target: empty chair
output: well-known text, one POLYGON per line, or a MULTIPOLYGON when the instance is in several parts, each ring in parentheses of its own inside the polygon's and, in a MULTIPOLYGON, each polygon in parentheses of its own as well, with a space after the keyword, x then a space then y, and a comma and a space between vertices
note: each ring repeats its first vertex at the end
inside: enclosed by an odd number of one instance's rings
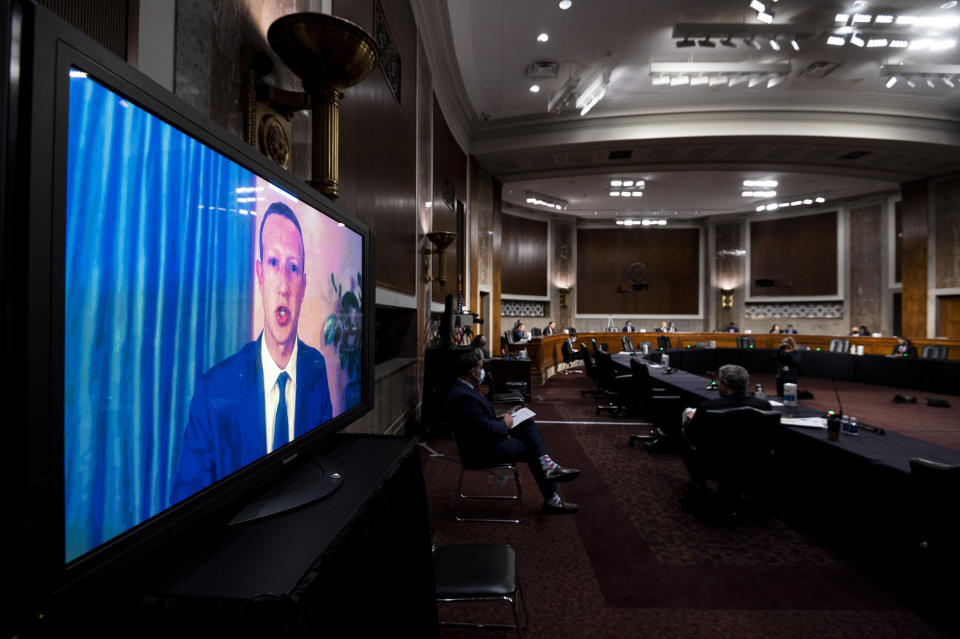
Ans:
POLYGON ((630 336, 626 335, 622 337, 622 345, 625 352, 633 353, 635 350, 633 342, 630 336))
POLYGON ((607 352, 608 350, 606 343, 598 343, 595 338, 591 338, 591 340, 595 356, 597 352, 602 351, 607 352))
POLYGON ((944 345, 925 345, 922 350, 921 357, 931 359, 948 359, 949 347, 944 345))
POLYGON ((590 354, 586 344, 581 341, 581 348, 580 352, 583 360, 586 373, 595 383, 595 388, 589 389, 581 390, 581 396, 585 397, 589 394, 597 395, 600 391, 599 378, 595 360, 590 354))
POLYGON ((676 435, 676 431, 679 426, 682 396, 678 395, 667 395, 665 389, 654 387, 647 366, 635 358, 631 358, 631 379, 630 396, 634 412, 650 420, 652 424, 647 433, 630 435, 629 443, 632 447, 636 442, 643 442, 649 450, 660 449, 668 446, 676 435))
POLYGON ((605 403, 597 405, 596 409, 597 415, 603 410, 609 411, 616 416, 623 416, 626 412, 626 403, 629 390, 628 385, 631 375, 618 375, 613 363, 612 356, 604 350, 597 350, 595 354, 598 385, 597 399, 604 399, 605 403))
POLYGON ((483 628, 516 630, 518 636, 522 637, 521 631, 527 627, 528 617, 521 591, 515 550, 507 544, 451 544, 437 546, 433 553, 436 600, 442 604, 491 601, 502 601, 510 603, 514 624, 456 622, 440 620, 439 625, 483 628), (521 618, 520 611, 521 606, 524 611, 521 618))
POLYGON ((831 352, 837 352, 844 353, 848 352, 849 348, 849 340, 839 339, 833 339, 830 341, 829 350, 831 352))
POLYGON ((739 336, 736 338, 737 342, 737 349, 749 349, 755 347, 755 339, 751 336, 739 336))
POLYGON ((671 348, 671 341, 669 337, 665 336, 658 336, 658 346, 660 350, 666 350, 671 348))
POLYGON ((515 343, 513 337, 512 331, 508 330, 504 332, 504 338, 505 338, 508 345, 511 345, 515 343))
POLYGON ((539 328, 535 327, 531 329, 531 334, 533 337, 537 337, 542 336, 542 330, 539 328))
POLYGON ((639 353, 645 356, 649 354, 653 349, 652 343, 648 341, 643 341, 635 344, 635 353, 639 353))
POLYGON ((525 400, 523 392, 519 390, 509 389, 499 392, 496 391, 496 383, 493 375, 487 367, 485 370, 485 381, 488 385, 488 390, 487 397, 492 404, 511 406, 523 404, 525 400))

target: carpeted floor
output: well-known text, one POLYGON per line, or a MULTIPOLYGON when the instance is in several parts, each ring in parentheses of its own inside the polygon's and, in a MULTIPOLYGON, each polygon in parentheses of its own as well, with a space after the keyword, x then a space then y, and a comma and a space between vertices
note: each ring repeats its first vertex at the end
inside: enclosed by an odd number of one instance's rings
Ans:
MULTIPOLYGON (((776 512, 728 526, 707 523, 682 511, 678 502, 688 476, 680 457, 627 446, 629 434, 645 430, 637 419, 596 416, 594 399, 579 396, 591 383, 584 375, 559 375, 534 391, 532 407, 552 455, 561 464, 582 468, 582 477, 561 487, 564 498, 582 505, 578 515, 548 516, 539 514, 541 499, 527 468, 520 468, 523 497, 522 524, 456 523, 451 508, 460 466, 453 461, 421 452, 438 543, 508 543, 515 546, 530 619, 529 637, 945 637, 942 621, 936 624, 905 607, 893 593, 863 577, 850 562, 776 512)), ((507 604, 447 605, 440 607, 441 618, 509 618, 507 604)), ((874 416, 853 388, 840 387, 845 410, 871 422, 889 417, 883 409, 874 416)), ((514 503, 472 502, 468 513, 517 513, 514 503)), ((472 491, 497 490, 495 478, 483 472, 469 474, 472 491)), ((454 440, 437 434, 424 442, 436 450, 457 458, 454 440)), ((510 636, 508 632, 442 629, 441 637, 510 636)), ((832 408, 825 389, 803 380, 800 387, 812 389, 817 401, 832 408)), ((930 437, 951 440, 945 426, 930 437)), ((954 412, 917 405, 911 408, 954 412)))

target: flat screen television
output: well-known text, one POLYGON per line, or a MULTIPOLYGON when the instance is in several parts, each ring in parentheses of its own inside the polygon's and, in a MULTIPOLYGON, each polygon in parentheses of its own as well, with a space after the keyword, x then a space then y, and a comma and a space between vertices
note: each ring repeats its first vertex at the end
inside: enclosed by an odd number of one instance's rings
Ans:
POLYGON ((208 518, 237 507, 322 448, 322 442, 373 407, 373 231, 81 33, 30 2, 14 2, 4 14, 10 44, 4 82, 3 309, 5 360, 19 363, 7 388, 8 424, 17 424, 4 453, 5 475, 14 489, 16 566, 27 614, 40 614, 61 597, 116 574, 124 566, 208 518))

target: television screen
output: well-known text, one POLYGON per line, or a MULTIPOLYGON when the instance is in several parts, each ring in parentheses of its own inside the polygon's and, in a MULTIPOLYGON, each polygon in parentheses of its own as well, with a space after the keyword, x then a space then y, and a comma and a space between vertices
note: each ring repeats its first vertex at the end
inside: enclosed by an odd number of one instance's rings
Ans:
POLYGON ((63 470, 64 562, 69 563, 327 423, 363 401, 363 299, 364 235, 341 222, 342 217, 315 208, 264 176, 246 168, 115 91, 87 69, 70 66, 68 84, 63 273, 63 470))

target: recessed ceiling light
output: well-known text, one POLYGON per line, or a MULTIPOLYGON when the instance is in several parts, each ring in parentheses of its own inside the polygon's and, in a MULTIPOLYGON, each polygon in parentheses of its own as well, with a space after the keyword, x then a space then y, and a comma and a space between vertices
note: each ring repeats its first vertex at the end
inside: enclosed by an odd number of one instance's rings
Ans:
POLYGON ((632 180, 625 180, 622 182, 622 186, 626 187, 630 187, 634 185, 634 181, 632 180))
POLYGON ((896 84, 898 80, 898 76, 892 75, 888 80, 885 85, 886 88, 891 88, 896 84))
POLYGON ((561 0, 558 4, 558 5, 561 10, 565 10, 570 9, 573 3, 572 0, 561 0))
POLYGON ((546 33, 540 33, 537 37, 537 41, 541 43, 546 43, 549 39, 549 35, 546 33))
POLYGON ((529 91, 532 93, 539 93, 540 89, 540 85, 534 84, 529 87, 529 91))
POLYGON ((781 48, 779 44, 775 39, 771 38, 769 41, 770 47, 775 51, 780 51, 781 48))
POLYGON ((957 0, 951 0, 942 4, 940 8, 945 10, 953 8, 957 6, 958 2, 957 0))
POLYGON ((615 187, 619 187, 623 184, 622 180, 611 180, 610 182, 610 186, 615 187))

